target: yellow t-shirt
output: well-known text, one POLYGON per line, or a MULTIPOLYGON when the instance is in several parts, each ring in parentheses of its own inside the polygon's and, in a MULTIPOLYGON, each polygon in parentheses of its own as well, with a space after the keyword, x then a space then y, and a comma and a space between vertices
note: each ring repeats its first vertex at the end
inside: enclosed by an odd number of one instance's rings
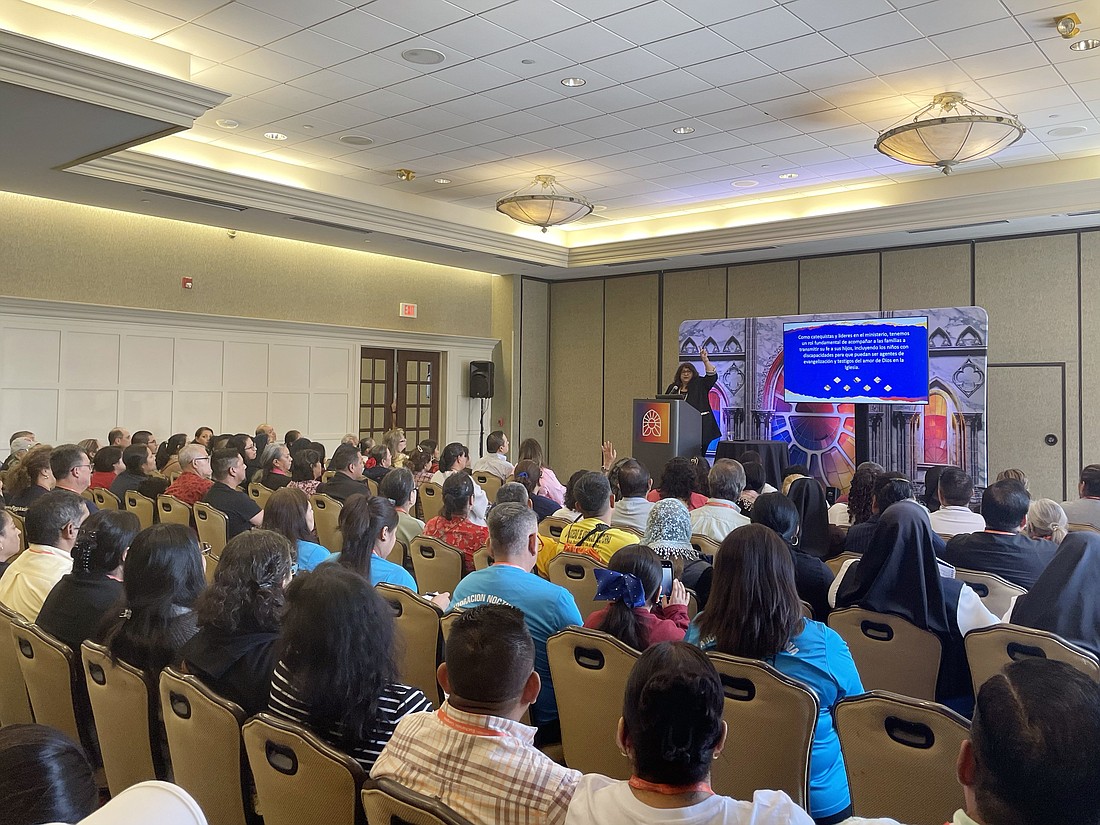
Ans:
POLYGON ((540 572, 546 576, 549 562, 560 552, 574 552, 592 557, 602 565, 606 566, 613 554, 623 547, 640 542, 635 534, 612 527, 608 527, 595 517, 580 520, 565 527, 557 541, 543 537, 543 543, 536 562, 540 572), (601 525, 607 529, 600 530, 601 525))

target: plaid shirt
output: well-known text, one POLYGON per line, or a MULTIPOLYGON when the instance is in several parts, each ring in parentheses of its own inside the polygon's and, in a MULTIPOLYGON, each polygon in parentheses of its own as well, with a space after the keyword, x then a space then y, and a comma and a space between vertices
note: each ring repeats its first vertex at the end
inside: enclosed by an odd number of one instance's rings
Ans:
POLYGON ((560 766, 532 745, 536 729, 516 721, 459 711, 445 702, 438 712, 411 714, 404 717, 370 773, 373 778, 390 778, 416 792, 437 799, 476 825, 559 825, 564 822, 567 808, 581 777, 580 772, 560 766))

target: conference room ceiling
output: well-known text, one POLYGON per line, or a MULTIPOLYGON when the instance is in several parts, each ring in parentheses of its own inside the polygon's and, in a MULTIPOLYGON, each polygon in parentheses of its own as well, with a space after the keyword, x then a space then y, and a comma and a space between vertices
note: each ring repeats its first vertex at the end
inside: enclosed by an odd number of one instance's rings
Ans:
MULTIPOLYGON (((1030 199, 1026 191, 1060 182, 1065 195, 1100 149, 1100 50, 1074 52, 1054 28, 1055 15, 1075 11, 1083 20, 1081 38, 1100 37, 1100 0, 1063 4, 1032 0, 387 0, 31 0, 35 4, 191 54, 191 82, 230 95, 184 131, 124 152, 128 164, 179 164, 238 176, 241 192, 258 180, 365 206, 364 214, 327 215, 327 222, 372 231, 369 244, 335 227, 286 226, 287 210, 256 202, 237 221, 241 228, 497 272, 518 271, 545 277, 574 277, 658 266, 668 268, 869 247, 1096 225, 1097 216, 1064 214, 1100 208, 1100 198, 1077 191, 1063 212, 1055 189, 1030 199), (875 137, 947 90, 1018 116, 1029 131, 997 156, 960 167, 949 180, 933 169, 903 165, 874 151, 875 137), (542 238, 493 212, 497 198, 530 182, 535 174, 551 174, 598 206, 592 217, 542 238), (413 235, 374 221, 381 210, 422 218, 413 235), (478 244, 429 231, 434 216, 475 233, 478 244), (435 49, 445 57, 435 66, 407 62, 408 49, 435 49), (875 222, 874 209, 900 210, 893 221, 875 222), (826 230, 806 223, 830 215, 838 216, 826 230), (366 147, 340 140, 350 135, 372 140, 366 147), (398 179, 398 168, 416 172, 412 181, 398 179), (966 202, 973 208, 953 214, 950 207, 966 202), (563 86, 564 78, 581 78, 582 86, 563 86)), ((225 225, 219 211, 130 196, 139 189, 114 166, 92 163, 85 173, 102 186, 101 205, 225 225)), ((76 199, 97 203, 85 178, 76 199)), ((226 189, 205 194, 226 201, 226 189)))

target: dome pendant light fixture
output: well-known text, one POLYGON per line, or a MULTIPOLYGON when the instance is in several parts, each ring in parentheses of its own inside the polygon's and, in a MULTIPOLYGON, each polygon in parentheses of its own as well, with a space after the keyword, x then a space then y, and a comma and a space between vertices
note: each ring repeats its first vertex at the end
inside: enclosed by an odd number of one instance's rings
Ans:
POLYGON ((542 232, 546 232, 548 227, 570 223, 585 217, 593 211, 593 205, 582 196, 557 183, 553 175, 537 175, 531 183, 498 200, 496 210, 520 223, 543 228, 542 232))
POLYGON ((1022 137, 1027 130, 1013 115, 967 102, 961 93, 945 92, 936 95, 931 103, 904 122, 881 133, 874 147, 882 153, 906 164, 940 167, 944 174, 950 174, 954 165, 988 157, 1008 147, 1022 137))

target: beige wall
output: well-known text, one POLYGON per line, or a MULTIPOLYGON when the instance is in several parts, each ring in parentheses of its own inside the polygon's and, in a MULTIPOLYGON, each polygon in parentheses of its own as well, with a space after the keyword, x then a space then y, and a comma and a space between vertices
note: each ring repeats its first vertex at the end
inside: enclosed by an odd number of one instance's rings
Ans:
POLYGON ((990 473, 1015 464, 1035 476, 1040 494, 1059 499, 1064 488, 1073 496, 1080 464, 1099 461, 1100 405, 1081 402, 1100 398, 1100 231, 888 250, 714 268, 551 284, 550 329, 565 324, 569 334, 549 335, 552 388, 568 393, 573 403, 551 405, 552 444, 548 458, 560 476, 598 460, 589 447, 601 438, 614 438, 623 453, 628 448, 629 398, 648 394, 668 381, 676 362, 676 336, 683 319, 971 305, 972 297, 989 312, 990 353, 989 394, 990 473), (563 364, 584 354, 586 373, 575 382, 567 379, 563 364), (581 394, 575 387, 590 387, 602 374, 605 388, 602 401, 598 393, 581 394), (1058 436, 1059 444, 1051 448, 1041 441, 1048 432, 1058 436), (635 333, 624 343, 622 329, 635 333), (660 375, 651 372, 660 361, 660 375))

